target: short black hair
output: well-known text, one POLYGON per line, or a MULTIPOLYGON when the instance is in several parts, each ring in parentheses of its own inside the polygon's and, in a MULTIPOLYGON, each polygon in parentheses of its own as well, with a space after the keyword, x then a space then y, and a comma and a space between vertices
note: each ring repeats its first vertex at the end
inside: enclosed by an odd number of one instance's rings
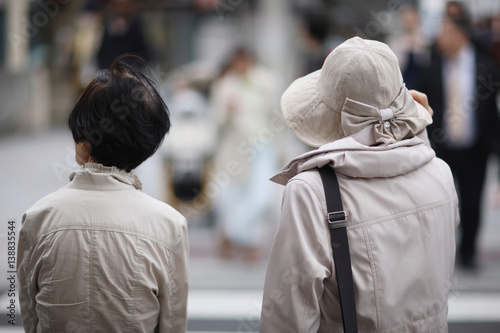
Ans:
POLYGON ((170 128, 169 110, 158 92, 157 84, 142 72, 149 68, 143 60, 137 56, 125 55, 116 59, 108 69, 100 71, 84 90, 80 96, 68 119, 68 124, 76 143, 89 142, 89 153, 93 161, 108 166, 114 166, 128 172, 135 168, 156 152, 170 128))

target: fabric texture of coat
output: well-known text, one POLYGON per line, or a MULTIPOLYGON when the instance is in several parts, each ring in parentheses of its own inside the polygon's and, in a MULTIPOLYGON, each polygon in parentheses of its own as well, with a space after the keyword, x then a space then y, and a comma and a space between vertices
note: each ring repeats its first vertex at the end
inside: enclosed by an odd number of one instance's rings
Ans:
POLYGON ((136 176, 113 167, 105 167, 99 164, 88 163, 70 176, 70 183, 35 203, 23 216, 18 248, 18 273, 23 324, 26 332, 185 332, 186 324, 188 238, 185 218, 171 207, 141 192, 142 185, 136 176))
POLYGON ((365 146, 348 137, 322 146, 291 161, 282 173, 272 178, 275 182, 286 185, 282 203, 282 211, 268 265, 263 298, 260 333, 290 332, 343 332, 330 236, 326 218, 327 211, 323 186, 317 168, 328 165, 334 168, 337 174, 344 207, 348 216, 347 230, 352 264, 359 332, 373 333, 434 332, 447 332, 448 297, 455 256, 455 230, 459 222, 457 197, 450 169, 442 160, 438 159, 426 140, 416 137, 381 146, 365 146))

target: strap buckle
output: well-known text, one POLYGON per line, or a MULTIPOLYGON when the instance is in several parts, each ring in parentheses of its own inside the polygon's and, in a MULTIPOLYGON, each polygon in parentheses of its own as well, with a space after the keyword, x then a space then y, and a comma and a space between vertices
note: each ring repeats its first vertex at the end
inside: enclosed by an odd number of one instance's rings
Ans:
POLYGON ((345 211, 338 211, 336 212, 329 212, 327 215, 328 225, 330 229, 342 228, 347 226, 347 215, 345 211))

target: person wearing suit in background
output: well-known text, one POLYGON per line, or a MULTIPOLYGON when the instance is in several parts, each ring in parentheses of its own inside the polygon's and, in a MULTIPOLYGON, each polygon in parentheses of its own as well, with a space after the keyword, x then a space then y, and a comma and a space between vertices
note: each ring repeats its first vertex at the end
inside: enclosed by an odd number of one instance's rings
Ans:
POLYGON ((416 89, 426 93, 430 104, 435 111, 434 122, 429 128, 429 136, 437 155, 446 161, 451 167, 459 193, 461 209, 461 236, 458 251, 459 263, 466 269, 477 269, 476 243, 481 217, 481 195, 484 183, 488 156, 493 152, 498 153, 499 118, 496 102, 496 96, 500 82, 496 68, 490 58, 475 47, 470 38, 470 24, 466 15, 452 15, 448 12, 443 19, 441 31, 437 38, 430 62, 427 67, 421 69, 416 89))

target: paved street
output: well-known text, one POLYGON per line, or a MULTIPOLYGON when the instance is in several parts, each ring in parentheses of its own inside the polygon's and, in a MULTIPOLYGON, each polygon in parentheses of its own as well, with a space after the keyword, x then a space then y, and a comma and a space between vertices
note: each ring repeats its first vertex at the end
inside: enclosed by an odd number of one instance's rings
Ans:
MULTIPOLYGON (((266 264, 265 258, 272 236, 272 226, 269 227, 269 233, 261 260, 249 263, 237 258, 224 260, 217 258, 216 240, 219 233, 199 221, 189 225, 191 254, 190 265, 190 290, 188 311, 189 317, 188 331, 193 332, 257 332, 266 264)), ((8 288, 7 273, 7 247, 6 243, 7 221, 14 219, 19 229, 22 213, 41 197, 67 183, 68 174, 77 167, 74 161, 72 137, 67 129, 57 129, 45 133, 7 136, 0 139, 0 237, 0 332, 22 332, 20 325, 14 326, 7 325, 6 307, 10 300, 6 292, 8 288)), ((467 332, 500 333, 500 209, 495 207, 490 199, 496 184, 497 164, 492 161, 487 184, 480 252, 481 269, 474 274, 457 269, 453 280, 449 302, 450 333, 463 333, 467 332)), ((160 157, 155 157, 136 170, 143 183, 145 192, 157 197, 162 197, 165 190, 161 164, 160 157)), ((21 320, 18 312, 17 321, 21 320)))

